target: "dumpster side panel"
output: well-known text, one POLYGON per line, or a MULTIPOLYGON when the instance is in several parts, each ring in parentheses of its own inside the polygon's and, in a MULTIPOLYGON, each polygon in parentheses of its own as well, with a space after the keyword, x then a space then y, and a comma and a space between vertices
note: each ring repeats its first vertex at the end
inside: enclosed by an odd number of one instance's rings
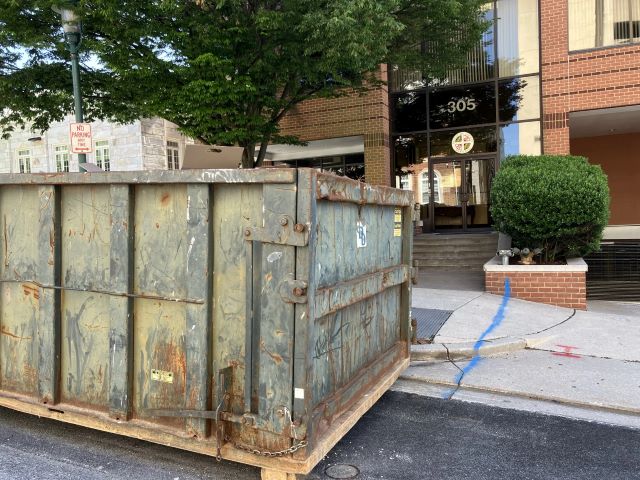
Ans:
POLYGON ((5 187, 0 192, 0 219, 2 223, 1 250, 2 260, 0 267, 2 306, 0 313, 0 385, 3 390, 35 396, 38 392, 38 324, 40 317, 40 299, 43 291, 38 285, 30 282, 40 280, 38 235, 39 229, 40 200, 39 196, 40 190, 38 186, 26 187, 5 187))
POLYGON ((95 291, 110 291, 110 264, 111 200, 109 186, 66 186, 61 189, 61 258, 62 284, 66 289, 61 297, 61 401, 86 405, 102 410, 108 409, 109 374, 109 338, 110 296, 95 291), (87 293, 79 290, 94 290, 87 293))
MULTIPOLYGON (((289 446, 291 440, 285 436, 279 438, 271 434, 281 434, 291 423, 294 328, 294 304, 289 298, 295 297, 293 281, 295 277, 295 247, 291 245, 266 242, 254 244, 254 250, 257 254, 254 260, 256 290, 254 296, 254 311, 259 310, 258 323, 252 331, 258 342, 254 341, 253 381, 257 389, 257 403, 255 412, 265 421, 270 434, 258 440, 258 444, 262 444, 273 450, 279 450, 289 446)), ((264 185, 263 190, 264 216, 263 221, 264 229, 275 239, 285 240, 280 233, 292 227, 296 220, 296 184, 288 185, 264 185)))
MULTIPOLYGON (((231 366, 231 380, 228 393, 227 410, 240 414, 250 410, 252 394, 251 375, 252 314, 253 276, 253 243, 245 240, 245 229, 262 224, 262 185, 216 185, 214 189, 213 208, 213 259, 214 263, 213 286, 213 360, 216 389, 220 391, 218 372, 231 366)), ((224 399, 216 393, 214 408, 224 399)))
POLYGON ((395 190, 375 188, 345 179, 317 173, 316 185, 317 229, 317 255, 312 266, 314 285, 309 307, 314 319, 309 332, 311 371, 309 382, 311 392, 310 441, 314 444, 323 443, 322 437, 330 431, 332 422, 385 377, 390 372, 408 358, 408 330, 402 326, 409 321, 409 305, 404 292, 410 289, 411 243, 406 237, 411 234, 411 197, 395 190))
MULTIPOLYGON (((184 431, 186 424, 184 418, 155 417, 146 413, 146 409, 184 409, 186 404, 187 353, 186 349, 187 337, 190 333, 187 329, 187 261, 191 240, 188 236, 187 221, 187 185, 137 185, 135 192, 135 242, 134 265, 134 325, 133 329, 134 403, 133 416, 184 431)), ((204 303, 203 298, 191 300, 204 303)))
POLYGON ((377 273, 402 265, 402 235, 394 235, 394 218, 396 207, 391 206, 359 205, 351 203, 323 200, 318 202, 318 256, 316 268, 320 298, 317 314, 327 311, 334 312, 318 319, 313 348, 314 376, 314 399, 316 404, 350 380, 362 367, 401 340, 399 327, 401 317, 398 287, 390 288, 383 284, 384 274, 380 274, 380 281, 375 277, 377 273), (354 284, 354 279, 362 279, 364 288, 354 284))

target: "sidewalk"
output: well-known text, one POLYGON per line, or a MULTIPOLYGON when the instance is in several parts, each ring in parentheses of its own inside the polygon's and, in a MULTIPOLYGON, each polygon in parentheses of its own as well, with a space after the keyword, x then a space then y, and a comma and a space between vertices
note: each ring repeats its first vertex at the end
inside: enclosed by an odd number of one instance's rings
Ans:
POLYGON ((579 311, 486 294, 481 291, 426 288, 413 288, 413 307, 454 311, 429 345, 412 345, 412 364, 400 379, 395 388, 439 397, 506 405, 510 407, 554 413, 640 428, 640 304, 607 302, 597 302, 594 311, 579 311))

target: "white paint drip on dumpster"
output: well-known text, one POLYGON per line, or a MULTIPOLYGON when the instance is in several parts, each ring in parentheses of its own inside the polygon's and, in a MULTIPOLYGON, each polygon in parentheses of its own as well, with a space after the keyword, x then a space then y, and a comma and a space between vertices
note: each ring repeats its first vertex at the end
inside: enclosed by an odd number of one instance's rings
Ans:
POLYGON ((283 255, 283 252, 277 251, 276 252, 272 252, 272 253, 268 255, 267 260, 270 263, 272 263, 281 259, 283 255))

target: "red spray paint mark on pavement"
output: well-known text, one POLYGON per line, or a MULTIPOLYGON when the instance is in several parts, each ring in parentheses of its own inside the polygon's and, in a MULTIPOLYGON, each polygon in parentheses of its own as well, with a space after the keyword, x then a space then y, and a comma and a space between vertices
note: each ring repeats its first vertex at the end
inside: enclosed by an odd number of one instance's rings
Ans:
POLYGON ((573 358, 581 358, 581 356, 576 354, 572 353, 572 350, 578 349, 578 347, 562 345, 555 345, 560 348, 564 349, 564 352, 552 352, 552 355, 560 356, 564 357, 573 358))

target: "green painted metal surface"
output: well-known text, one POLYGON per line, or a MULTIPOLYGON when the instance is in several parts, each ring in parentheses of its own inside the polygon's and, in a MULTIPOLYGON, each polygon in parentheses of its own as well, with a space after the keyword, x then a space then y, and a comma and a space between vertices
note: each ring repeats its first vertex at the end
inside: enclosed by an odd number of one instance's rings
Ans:
MULTIPOLYGON (((330 428, 332 420, 347 410, 392 368, 408 358, 410 289, 412 193, 375 187, 307 169, 268 169, 251 171, 117 172, 98 174, 0 175, 0 400, 10 398, 27 405, 43 405, 101 420, 93 426, 106 429, 110 422, 162 433, 165 444, 172 437, 213 445, 231 441, 269 451, 285 449, 304 437, 312 450, 330 428)), ((294 455, 304 459, 304 448, 294 455)))

